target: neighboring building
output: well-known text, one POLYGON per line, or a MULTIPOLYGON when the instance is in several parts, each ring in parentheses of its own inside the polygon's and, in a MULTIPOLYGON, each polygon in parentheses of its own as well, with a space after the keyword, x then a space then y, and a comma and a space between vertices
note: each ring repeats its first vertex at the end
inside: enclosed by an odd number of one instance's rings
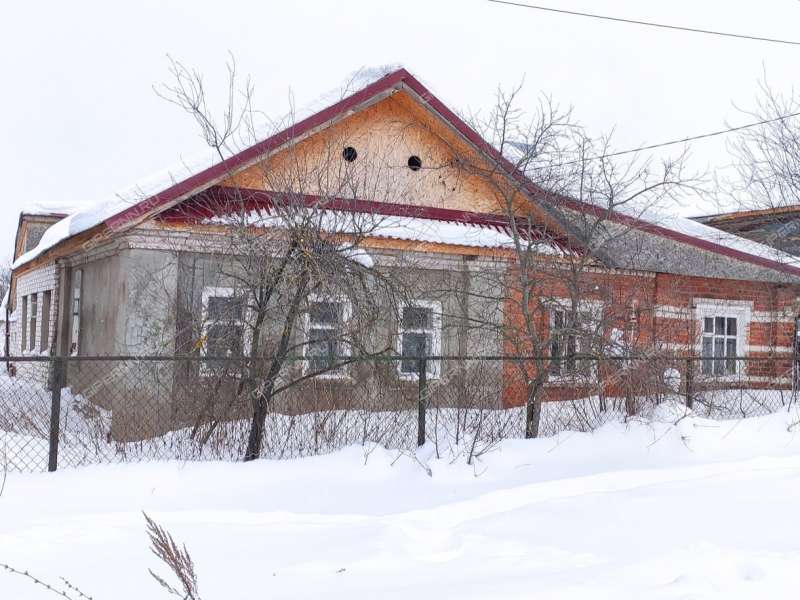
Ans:
MULTIPOLYGON (((50 228, 55 223, 67 217, 69 213, 61 209, 56 210, 42 206, 39 210, 29 210, 20 214, 15 241, 14 255, 14 259, 34 249, 39 243, 46 230, 50 228)), ((77 210, 73 207, 72 211, 77 210)))
MULTIPOLYGON (((326 169, 343 169, 348 162, 364 169, 391 167, 400 192, 394 196, 379 179, 369 196, 342 201, 335 210, 386 215, 392 226, 374 231, 362 246, 376 260, 397 265, 400 277, 404 259, 413 255, 420 292, 412 308, 421 311, 416 323, 376 322, 374 340, 403 352, 428 342, 431 354, 493 354, 520 351, 484 329, 465 326, 478 314, 492 313, 513 328, 515 316, 490 305, 503 295, 487 288, 486 271, 504 272, 514 265, 507 220, 485 181, 458 172, 447 160, 454 147, 478 157, 492 172, 508 172, 510 164, 407 71, 399 68, 353 94, 228 159, 175 169, 164 177, 143 183, 109 202, 62 218, 41 235, 42 217, 22 216, 17 243, 10 306, 17 320, 11 323, 13 355, 48 352, 64 355, 99 355, 184 352, 213 343, 214 336, 206 328, 198 339, 192 321, 229 297, 231 282, 220 281, 216 255, 208 250, 226 231, 213 212, 220 198, 245 197, 255 211, 269 210, 269 191, 259 169, 264 161, 279 170, 291 152, 300 152, 309 165, 336 159, 326 169), (174 302, 151 300, 155 288, 167 291, 174 302), (142 278, 158 271, 157 285, 142 278), (465 289, 470 290, 467 303, 458 295, 465 289)), ((784 377, 793 352, 794 321, 799 309, 800 264, 759 244, 681 218, 656 223, 616 214, 609 216, 612 226, 633 227, 636 233, 612 249, 611 264, 596 267, 597 291, 585 300, 592 310, 615 312, 625 336, 634 322, 637 342, 675 354, 694 353, 720 359, 708 374, 737 377, 741 382, 754 385, 784 377), (771 356, 782 361, 743 372, 739 363, 723 361, 732 355, 771 356)), ((528 181, 521 188, 520 217, 546 215, 541 191, 528 181)), ((509 390, 508 381, 496 380, 497 406, 521 403, 524 397, 509 390)), ((580 340, 553 335, 553 352, 566 354, 580 349, 580 340)), ((566 398, 576 393, 554 372, 549 398, 566 398)), ((556 330, 566 317, 556 308, 543 326, 556 330)), ((91 385, 78 368, 70 374, 72 387, 91 385)), ((413 369, 401 365, 394 376, 400 389, 413 369)), ((577 215, 596 209, 572 200, 568 210, 577 215)), ((559 241, 542 252, 557 261, 559 241)), ((431 376, 445 378, 447 365, 435 366, 431 376)), ((324 328, 330 324, 310 316, 309 327, 324 328)), ((567 298, 568 291, 555 287, 550 294, 567 298)), ((416 393, 412 383, 403 393, 416 393)))
POLYGON ((740 236, 794 255, 800 256, 800 205, 736 211, 696 217, 697 222, 740 236))

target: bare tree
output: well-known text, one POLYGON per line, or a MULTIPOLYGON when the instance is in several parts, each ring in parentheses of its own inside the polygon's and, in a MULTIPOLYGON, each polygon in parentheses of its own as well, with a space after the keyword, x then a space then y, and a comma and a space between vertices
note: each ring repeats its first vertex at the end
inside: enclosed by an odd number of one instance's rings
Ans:
MULTIPOLYGON (((266 158, 243 173, 228 173, 236 187, 216 188, 185 202, 168 216, 166 223, 190 223, 199 233, 176 244, 176 255, 178 278, 191 271, 192 283, 176 301, 177 323, 150 329, 177 332, 173 345, 178 353, 198 352, 210 358, 201 365, 205 379, 206 414, 215 424, 236 414, 246 402, 250 404, 250 426, 244 457, 247 461, 261 456, 266 415, 277 397, 301 383, 322 376, 343 376, 352 362, 390 350, 390 345, 376 342, 369 326, 395 313, 401 285, 364 247, 365 240, 382 225, 383 216, 356 208, 354 198, 382 199, 402 193, 382 155, 363 157, 355 163, 355 150, 333 135, 321 143, 299 143, 266 158), (200 290, 218 287, 226 291, 200 298, 200 290)), ((265 131, 257 133, 250 81, 238 90, 235 64, 229 64, 227 103, 221 119, 215 121, 209 108, 201 75, 172 60, 174 83, 159 90, 161 95, 190 114, 200 127, 202 137, 221 161, 265 131)), ((155 286, 162 273, 148 273, 155 286)), ((152 306, 144 301, 145 312, 152 306)))
POLYGON ((772 88, 765 77, 759 84, 759 95, 752 109, 740 109, 742 113, 762 124, 744 129, 729 141, 728 147, 735 160, 734 165, 739 176, 738 187, 734 189, 743 205, 754 208, 777 208, 797 205, 800 194, 800 119, 796 116, 800 111, 800 99, 794 93, 785 95, 772 88))
POLYGON ((610 138, 593 139, 572 118, 571 110, 563 110, 544 97, 531 117, 518 108, 519 87, 507 92, 499 90, 495 107, 486 117, 474 116, 471 123, 507 161, 486 161, 482 156, 461 152, 453 156, 459 169, 488 183, 498 210, 505 214, 511 239, 509 257, 512 265, 495 287, 501 318, 484 318, 484 322, 502 323, 501 332, 508 353, 533 357, 513 362, 525 389, 526 437, 538 437, 546 382, 564 382, 571 390, 598 396, 602 408, 608 367, 602 363, 602 357, 630 353, 640 345, 642 330, 636 319, 646 301, 636 285, 625 285, 625 270, 646 266, 651 259, 645 239, 636 224, 639 218, 652 219, 657 208, 674 197, 676 190, 692 183, 683 173, 683 156, 657 164, 650 160, 617 161, 607 155, 612 151, 610 138))
MULTIPOLYGON (((770 209, 778 211, 800 205, 800 102, 800 98, 794 93, 784 94, 772 88, 764 76, 759 85, 759 95, 752 108, 740 111, 761 125, 740 130, 737 135, 729 140, 728 149, 732 157, 736 176, 725 181, 725 204, 729 210, 731 205, 742 210, 759 210, 770 209)), ((800 244, 800 230, 796 222, 791 221, 763 231, 745 234, 779 249, 796 252, 800 244)))
POLYGON ((9 261, 4 261, 0 266, 0 298, 4 297, 9 289, 11 277, 11 267, 9 261))

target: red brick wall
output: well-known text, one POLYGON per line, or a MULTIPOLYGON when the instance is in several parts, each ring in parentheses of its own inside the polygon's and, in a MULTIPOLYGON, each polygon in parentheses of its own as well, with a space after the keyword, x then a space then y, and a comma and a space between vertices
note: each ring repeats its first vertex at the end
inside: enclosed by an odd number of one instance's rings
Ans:
MULTIPOLYGON (((600 364, 598 383, 590 388, 552 382, 545 384, 542 396, 544 401, 573 399, 599 393, 619 397, 645 379, 656 375, 654 369, 677 368, 685 378, 686 362, 669 358, 695 353, 699 332, 699 322, 693 310, 698 299, 750 302, 751 319, 744 336, 744 346, 738 354, 755 357, 773 357, 770 361, 746 363, 738 385, 757 387, 767 384, 754 378, 785 378, 792 370, 791 350, 794 334, 793 318, 797 313, 796 299, 800 294, 800 286, 748 281, 718 279, 658 273, 653 274, 612 273, 599 271, 582 274, 575 295, 583 300, 603 302, 604 335, 609 335, 612 328, 624 329, 627 320, 635 314, 637 326, 634 347, 661 357, 629 367, 623 376, 617 364, 600 364)), ((505 308, 505 325, 508 332, 504 349, 506 354, 550 354, 545 343, 536 346, 529 343, 522 327, 524 320, 522 316, 518 274, 511 270, 509 274, 509 294, 505 308)), ((538 282, 532 297, 531 310, 543 341, 549 336, 549 318, 546 310, 537 304, 536 297, 570 298, 569 288, 563 278, 553 273, 544 273, 534 279, 538 282)), ((535 377, 537 370, 532 360, 520 369, 520 364, 507 361, 504 365, 504 387, 502 399, 504 406, 523 405, 526 398, 526 378, 535 377)), ((696 361, 693 368, 700 369, 700 363, 696 361)))

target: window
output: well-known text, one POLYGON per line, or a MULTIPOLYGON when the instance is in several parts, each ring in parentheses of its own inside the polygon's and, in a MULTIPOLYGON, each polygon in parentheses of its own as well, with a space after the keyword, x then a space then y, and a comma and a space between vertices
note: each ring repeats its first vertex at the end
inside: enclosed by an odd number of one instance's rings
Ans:
POLYGON ((71 313, 72 321, 70 345, 70 355, 78 355, 79 349, 80 326, 81 304, 82 274, 82 269, 75 269, 72 274, 72 300, 71 313))
MULTIPOLYGON (((235 357, 243 355, 243 348, 245 328, 245 305, 244 298, 235 294, 233 288, 206 287, 203 291, 202 355, 214 358, 235 357)), ((221 366, 222 362, 217 365, 212 364, 207 366, 221 366)))
POLYGON ((23 295, 22 300, 21 341, 20 349, 22 353, 27 349, 27 334, 28 312, 28 297, 23 295))
POLYGON ((750 320, 751 304, 747 302, 714 300, 698 300, 695 304, 697 317, 699 322, 699 337, 698 352, 702 358, 701 369, 703 375, 718 376, 734 376, 740 373, 740 365, 736 358, 744 353, 745 335, 750 320))
POLYGON ((29 340, 29 350, 33 352, 36 348, 36 328, 37 322, 38 300, 38 294, 30 294, 30 317, 29 340))
MULTIPOLYGON (((402 358, 399 367, 400 376, 411 378, 417 378, 419 371, 419 364, 415 357, 426 356, 435 356, 441 354, 441 303, 432 301, 415 301, 400 306, 400 319, 398 335, 398 352, 402 358)), ((427 360, 426 365, 426 376, 430 378, 438 378, 440 371, 440 360, 427 360)))
POLYGON ((550 360, 550 378, 585 376, 593 378, 596 371, 595 362, 589 359, 580 359, 579 355, 592 354, 592 339, 597 320, 597 316, 591 311, 582 306, 578 311, 573 311, 565 307, 551 310, 550 360))
POLYGON ((51 296, 52 292, 50 290, 43 292, 42 307, 41 329, 40 336, 40 351, 47 351, 49 348, 50 312, 51 308, 51 296))
POLYGON ((737 373, 737 362, 734 358, 738 356, 738 321, 736 317, 714 316, 712 317, 703 317, 702 342, 701 356, 703 357, 702 366, 702 373, 708 375, 731 375, 737 373), (708 360, 711 356, 715 360, 708 360))
POLYGON ((630 306, 626 326, 625 340, 627 345, 627 349, 629 354, 636 345, 640 334, 641 310, 637 301, 633 301, 630 306))
POLYGON ((344 325, 349 317, 349 305, 345 300, 317 297, 310 299, 306 320, 306 344, 304 348, 305 362, 306 369, 311 372, 324 371, 326 376, 333 377, 341 377, 347 375, 346 366, 335 366, 337 357, 349 356, 349 347, 342 339, 344 325))

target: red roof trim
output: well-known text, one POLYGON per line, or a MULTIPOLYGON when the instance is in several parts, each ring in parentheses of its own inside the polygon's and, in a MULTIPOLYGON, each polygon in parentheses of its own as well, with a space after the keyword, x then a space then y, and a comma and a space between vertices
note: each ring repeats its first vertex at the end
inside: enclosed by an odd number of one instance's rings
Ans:
MULTIPOLYGON (((307 207, 317 206, 327 210, 356 212, 370 214, 416 218, 473 225, 509 232, 509 220, 502 215, 416 205, 341 198, 323 198, 311 195, 296 196, 307 207)), ((226 212, 226 208, 241 210, 243 204, 246 211, 258 208, 269 208, 272 203, 272 193, 263 190, 218 186, 212 186, 188 200, 161 213, 157 218, 168 223, 190 223, 226 212)), ((547 240, 563 249, 567 248, 566 240, 549 236, 547 240)), ((517 226, 520 231, 528 230, 528 222, 523 219, 517 219, 517 226)), ((539 239, 546 239, 544 233, 538 231, 539 239)))
MULTIPOLYGON (((547 202, 544 191, 539 188, 461 119, 409 72, 401 68, 385 76, 352 95, 309 117, 273 136, 137 204, 106 220, 105 224, 110 230, 115 230, 218 179, 288 141, 328 122, 378 95, 402 84, 411 90, 476 147, 501 165, 511 177, 521 183, 526 192, 536 199, 547 202)), ((611 220, 709 251, 783 272, 800 275, 800 268, 794 267, 717 244, 678 232, 629 216, 614 212, 606 215, 611 220)), ((602 209, 571 198, 560 196, 556 198, 571 209, 597 215, 606 212, 602 209)))
POLYGON ((507 174, 522 184, 525 190, 535 198, 548 202, 542 195, 551 196, 571 209, 597 216, 602 216, 618 223, 716 253, 794 275, 800 275, 800 268, 795 267, 724 246, 672 230, 643 220, 616 212, 609 212, 601 207, 594 206, 569 197, 547 193, 534 184, 495 148, 487 142, 409 73, 409 80, 404 82, 455 128, 480 150, 484 152, 507 170, 507 174))

